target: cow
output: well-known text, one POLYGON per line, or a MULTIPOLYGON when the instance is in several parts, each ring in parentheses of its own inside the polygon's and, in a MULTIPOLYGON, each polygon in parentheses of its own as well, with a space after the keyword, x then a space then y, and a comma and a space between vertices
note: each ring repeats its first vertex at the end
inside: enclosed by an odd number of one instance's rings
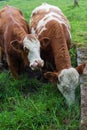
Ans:
POLYGON ((30 35, 30 31, 29 26, 22 13, 21 10, 20 10, 15 7, 11 7, 13 6, 6 5, 0 12, 0 62, 2 65, 2 61, 4 56, 5 55, 7 63, 11 72, 14 77, 14 78, 18 79, 19 75, 20 74, 21 74, 26 66, 30 67, 33 70, 39 69, 43 67, 44 63, 40 56, 40 43, 36 36, 37 35, 31 34, 30 35))
POLYGON ((79 82, 79 73, 82 74, 86 63, 84 63, 81 65, 75 68, 72 67, 71 62, 70 56, 69 54, 69 50, 71 46, 71 40, 70 25, 68 20, 61 10, 57 7, 56 6, 45 3, 44 3, 38 7, 36 7, 33 11, 31 15, 30 23, 30 29, 32 34, 36 34, 40 42, 41 46, 41 57, 43 58, 44 62, 44 68, 45 66, 47 70, 49 70, 49 66, 46 64, 50 64, 52 66, 53 70, 54 71, 46 71, 46 73, 44 75, 47 79, 53 82, 56 82, 58 88, 65 98, 69 106, 75 102, 75 89, 77 86, 79 82))

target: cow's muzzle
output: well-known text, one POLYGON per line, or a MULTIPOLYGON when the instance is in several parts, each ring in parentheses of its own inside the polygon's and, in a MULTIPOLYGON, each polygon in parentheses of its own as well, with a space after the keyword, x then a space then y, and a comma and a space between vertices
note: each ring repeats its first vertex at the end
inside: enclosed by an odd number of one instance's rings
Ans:
POLYGON ((36 60, 31 64, 30 65, 31 69, 33 70, 37 70, 41 69, 44 65, 44 61, 42 60, 36 60))

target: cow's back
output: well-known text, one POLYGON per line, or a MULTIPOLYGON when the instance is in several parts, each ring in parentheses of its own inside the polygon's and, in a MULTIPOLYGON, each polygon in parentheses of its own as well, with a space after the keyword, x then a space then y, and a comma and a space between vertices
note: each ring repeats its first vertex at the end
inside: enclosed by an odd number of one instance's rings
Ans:
POLYGON ((15 22, 19 20, 19 19, 23 19, 23 15, 21 11, 14 7, 6 5, 1 11, 0 9, 0 18, 2 21, 3 19, 5 23, 5 21, 8 22, 9 21, 10 23, 10 20, 13 20, 13 22, 15 17, 15 22))
MULTIPOLYGON (((11 22, 13 24, 18 24, 24 28, 25 28, 27 32, 26 23, 27 25, 27 23, 24 18, 22 12, 18 9, 14 7, 6 5, 0 12, 0 32, 4 31, 3 32, 6 30, 7 26, 9 26, 9 23, 11 26, 11 22)), ((28 28, 28 25, 27 26, 28 28)))
POLYGON ((31 22, 30 21, 31 27, 36 27, 39 21, 43 18, 44 18, 44 22, 49 16, 53 15, 52 19, 58 18, 59 20, 56 21, 60 22, 64 24, 70 29, 70 27, 69 23, 67 19, 59 8, 51 5, 46 4, 42 4, 41 6, 36 8, 32 13, 31 22), (47 5, 47 9, 46 11, 46 7, 47 5))
MULTIPOLYGON (((66 17, 59 8, 45 3, 46 4, 43 4, 35 9, 32 13, 30 23, 31 31, 32 33, 36 33, 38 36, 39 37, 43 37, 42 33, 43 35, 43 31, 45 35, 46 31, 49 32, 48 28, 49 28, 50 24, 49 23, 54 20, 55 21, 59 23, 57 24, 61 24, 65 35, 67 46, 68 44, 68 48, 70 48, 71 44, 71 40, 70 27, 69 23, 66 17)), ((50 27, 51 29, 52 27, 52 26, 50 27)))

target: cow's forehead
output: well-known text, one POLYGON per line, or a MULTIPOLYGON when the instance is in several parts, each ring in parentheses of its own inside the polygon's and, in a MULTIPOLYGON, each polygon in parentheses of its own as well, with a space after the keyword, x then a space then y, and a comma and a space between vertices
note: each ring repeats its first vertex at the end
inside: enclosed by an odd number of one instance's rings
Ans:
POLYGON ((29 34, 29 36, 28 34, 26 38, 29 40, 33 40, 31 39, 37 40, 37 36, 36 38, 35 34, 29 34))
POLYGON ((59 75, 59 79, 62 81, 62 85, 64 81, 64 85, 66 83, 68 85, 72 85, 76 83, 74 82, 78 82, 79 74, 75 68, 71 68, 67 69, 63 69, 59 75))
POLYGON ((34 38, 25 37, 24 42, 23 40, 24 45, 24 49, 26 47, 28 49, 32 51, 33 51, 34 48, 38 48, 39 50, 40 46, 40 43, 38 39, 34 37, 34 38))

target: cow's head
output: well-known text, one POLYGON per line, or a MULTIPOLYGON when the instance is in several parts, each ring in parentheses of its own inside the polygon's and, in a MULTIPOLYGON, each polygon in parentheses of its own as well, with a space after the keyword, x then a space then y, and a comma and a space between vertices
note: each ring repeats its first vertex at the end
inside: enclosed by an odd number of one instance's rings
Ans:
POLYGON ((41 59, 40 54, 40 43, 36 36, 34 34, 31 34, 27 35, 27 37, 25 37, 23 42, 24 44, 23 48, 28 50, 29 51, 27 57, 30 63, 30 65, 29 65, 33 71, 34 70, 39 69, 43 67, 44 63, 45 62, 41 59))
POLYGON ((12 41, 10 45, 11 45, 11 46, 15 51, 20 53, 25 63, 26 61, 27 65, 29 62, 29 66, 30 66, 32 70, 40 69, 42 66, 43 68, 44 62, 41 58, 40 55, 40 43, 36 37, 35 35, 29 34, 24 38, 24 39, 22 43, 21 42, 16 40, 12 41))
POLYGON ((75 89, 77 86, 79 82, 79 74, 82 74, 84 69, 86 65, 86 63, 83 64, 79 66, 75 68, 77 69, 74 68, 64 69, 60 72, 59 73, 57 72, 48 72, 44 74, 45 78, 49 79, 51 82, 56 82, 57 84, 57 86, 58 88, 65 98, 67 102, 67 103, 69 106, 75 102, 75 89))

